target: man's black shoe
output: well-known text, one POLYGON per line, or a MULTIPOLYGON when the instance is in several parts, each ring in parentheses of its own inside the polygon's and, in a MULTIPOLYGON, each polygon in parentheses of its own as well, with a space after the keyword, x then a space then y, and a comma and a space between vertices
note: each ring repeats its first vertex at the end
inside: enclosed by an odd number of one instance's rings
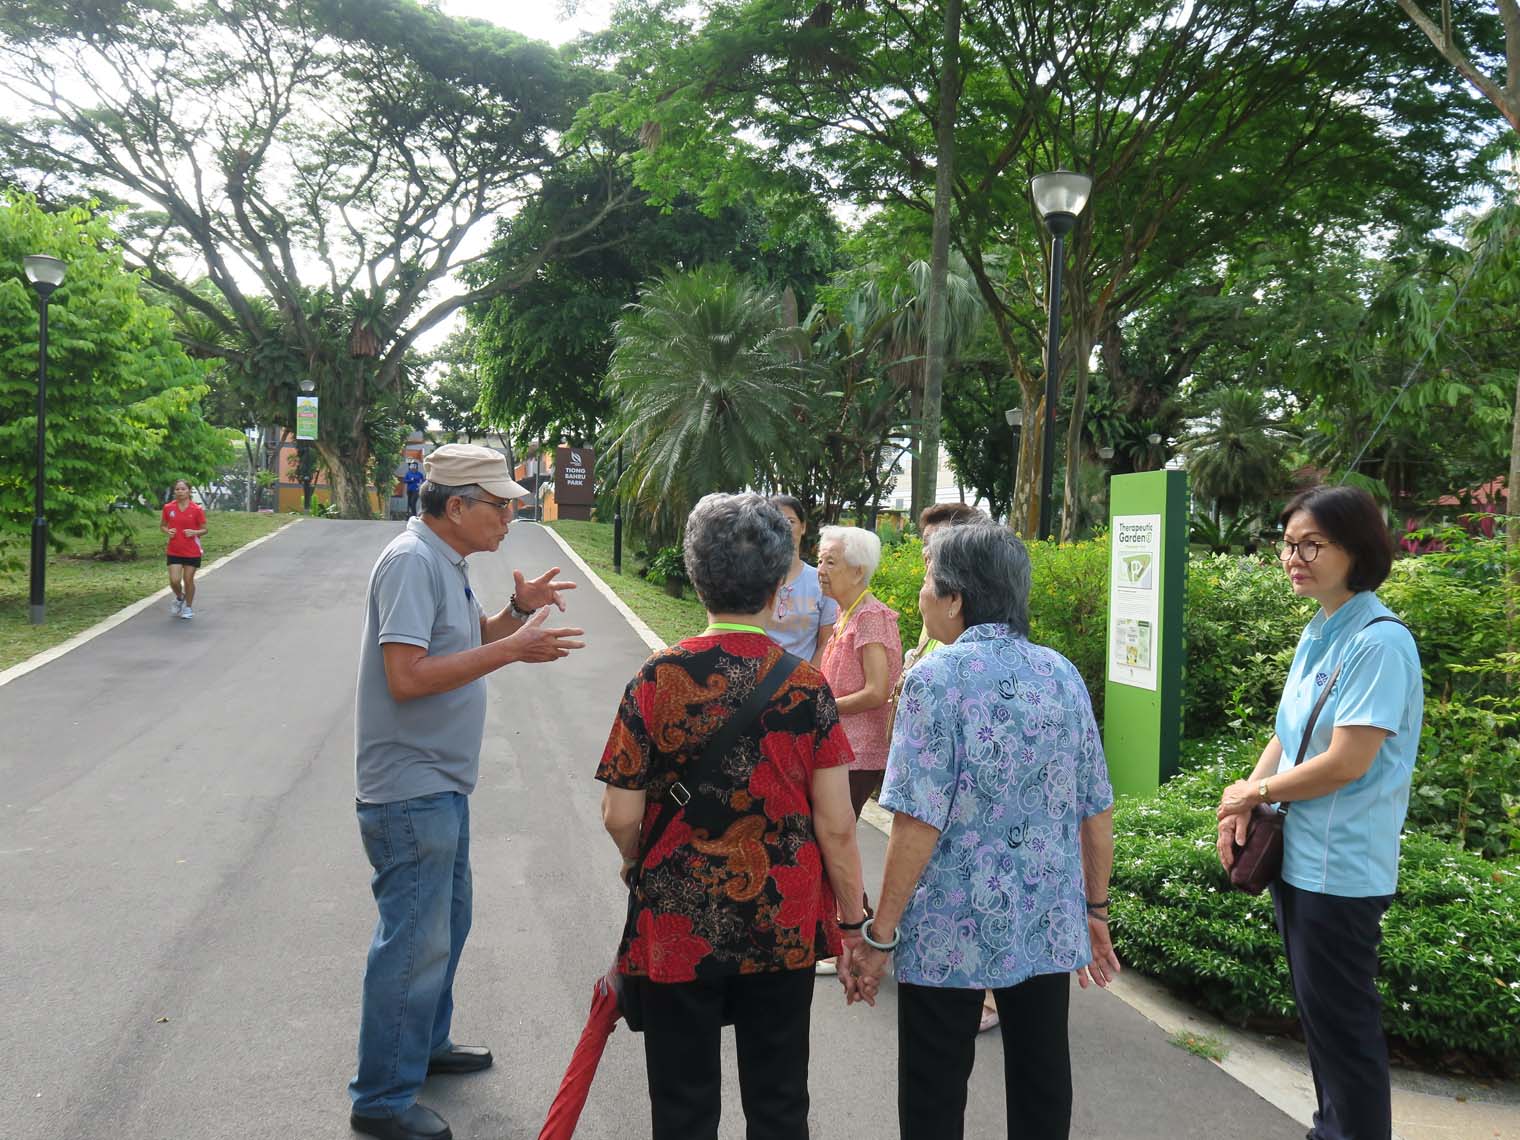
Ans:
POLYGON ((384 1140, 452 1140, 452 1133, 447 1123, 439 1114, 419 1103, 415 1103, 401 1115, 394 1117, 374 1117, 351 1113, 350 1123, 353 1130, 384 1140))
POLYGON ((475 1072, 490 1068, 494 1062, 489 1048, 482 1046, 455 1045, 447 1052, 430 1058, 428 1066, 429 1075, 444 1074, 461 1074, 475 1072))

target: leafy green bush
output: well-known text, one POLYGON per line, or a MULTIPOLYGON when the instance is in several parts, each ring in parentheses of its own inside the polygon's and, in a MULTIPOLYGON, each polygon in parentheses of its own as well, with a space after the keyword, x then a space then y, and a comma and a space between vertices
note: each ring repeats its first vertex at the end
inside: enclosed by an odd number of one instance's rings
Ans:
POLYGON ((1029 608, 1032 641, 1055 649, 1075 665, 1088 686, 1095 715, 1101 720, 1104 710, 1106 663, 1109 557, 1109 542, 1105 535, 1093 540, 1062 545, 1051 542, 1033 542, 1029 544, 1032 567, 1029 608))
POLYGON ((1202 739, 1233 723, 1238 726, 1269 723, 1276 708, 1299 635, 1316 610, 1314 604, 1294 597, 1280 568, 1268 561, 1226 555, 1194 556, 1188 563, 1184 621, 1184 735, 1202 739))
POLYGON ((1520 569, 1520 554, 1509 552, 1503 539, 1472 538, 1460 530, 1442 533, 1449 549, 1397 561, 1388 580, 1378 592, 1383 601, 1411 627, 1417 638, 1426 675, 1428 698, 1438 701, 1456 699, 1479 704, 1498 702, 1520 716, 1520 669, 1504 660, 1506 653, 1515 649, 1520 633, 1510 616, 1509 607, 1520 601, 1503 583, 1520 569))
POLYGON ((921 538, 914 535, 904 535, 901 541, 883 549, 881 561, 871 583, 871 590, 876 597, 897 612, 900 617, 899 631, 905 650, 916 644, 922 628, 922 621, 917 602, 924 574, 921 538))
POLYGON ((1455 702, 1426 704, 1424 726, 1409 804, 1408 826, 1456 843, 1490 859, 1520 853, 1520 739, 1516 739, 1513 726, 1489 710, 1455 702))
POLYGON ((684 560, 684 553, 681 546, 673 545, 658 550, 648 560, 644 573, 649 582, 657 586, 663 586, 670 582, 678 582, 684 586, 690 584, 684 560))
MULTIPOLYGON (((1229 890, 1214 851, 1214 807, 1224 786, 1250 768, 1259 751, 1260 740, 1196 745, 1189 758, 1193 769, 1173 779, 1153 799, 1121 801, 1116 810, 1112 932, 1122 961, 1180 988, 1196 1001, 1235 1021, 1293 1017, 1293 997, 1269 896, 1251 897, 1229 890)), ((1405 838, 1399 892, 1385 919, 1381 979, 1385 1024, 1391 1034, 1430 1048, 1474 1051, 1511 1066, 1520 1061, 1520 863, 1492 864, 1430 836, 1414 834, 1405 838)))

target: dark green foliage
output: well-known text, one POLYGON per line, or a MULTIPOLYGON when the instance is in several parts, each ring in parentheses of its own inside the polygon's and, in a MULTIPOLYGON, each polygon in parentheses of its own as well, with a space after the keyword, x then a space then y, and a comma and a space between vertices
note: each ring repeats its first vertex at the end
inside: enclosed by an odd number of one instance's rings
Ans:
MULTIPOLYGON (((1220 743, 1196 747, 1189 759, 1194 768, 1171 780, 1154 799, 1122 801, 1116 809, 1112 931, 1121 960, 1180 988, 1203 1005, 1232 1020, 1287 1018, 1295 1014, 1291 989, 1268 895, 1254 898, 1229 890, 1216 856, 1214 810, 1223 787, 1253 765, 1263 740, 1257 738, 1242 745, 1220 743)), ((1520 865, 1494 865, 1429 836, 1411 835, 1404 842, 1399 893, 1384 922, 1381 988, 1387 1032, 1432 1049, 1473 1052, 1513 1065, 1520 1055, 1520 865)))
POLYGON ((1185 600, 1184 737, 1209 737, 1231 723, 1251 730, 1271 723, 1300 633, 1315 612, 1315 605, 1296 598, 1271 554, 1253 558, 1226 555, 1196 556, 1189 559, 1185 600))
POLYGON ((201 416, 198 401, 206 391, 202 368, 174 341, 172 313, 143 301, 139 276, 126 272, 108 221, 77 207, 47 214, 27 197, 0 200, 0 530, 24 536, 31 528, 38 365, 38 298, 22 273, 22 256, 42 252, 60 256, 67 264, 65 283, 52 296, 49 313, 46 510, 54 545, 65 535, 94 535, 108 542, 119 529, 109 509, 114 504, 160 506, 174 478, 207 479, 228 459, 227 442, 201 416))

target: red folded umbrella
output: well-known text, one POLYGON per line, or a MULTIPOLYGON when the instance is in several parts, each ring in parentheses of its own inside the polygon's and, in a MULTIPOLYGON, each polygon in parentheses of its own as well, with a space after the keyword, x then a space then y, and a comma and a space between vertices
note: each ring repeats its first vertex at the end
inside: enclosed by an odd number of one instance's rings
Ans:
POLYGON ((610 972, 596 981, 589 1016, 537 1140, 572 1140, 579 1119, 608 1039, 622 1016, 610 972))

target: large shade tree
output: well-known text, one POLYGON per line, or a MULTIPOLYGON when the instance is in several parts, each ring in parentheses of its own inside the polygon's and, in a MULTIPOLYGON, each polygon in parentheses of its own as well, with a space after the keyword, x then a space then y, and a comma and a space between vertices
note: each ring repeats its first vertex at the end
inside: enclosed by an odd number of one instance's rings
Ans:
MULTIPOLYGON (((1031 174, 1061 165, 1094 177, 1093 201, 1070 240, 1064 374, 1074 377, 1074 439, 1084 414, 1081 392, 1092 347, 1163 293, 1179 272, 1208 270, 1229 250, 1280 232, 1401 220, 1444 208, 1472 181, 1473 99, 1446 83, 1377 0, 1332 4, 1295 0, 1203 0, 1181 8, 1161 0, 1102 0, 1072 7, 1017 0, 993 0, 964 11, 961 58, 970 60, 957 103, 951 241, 968 263, 994 322, 1009 370, 1020 383, 1026 423, 1041 419, 1046 254, 1026 191, 1031 174)), ((642 132, 653 145, 637 158, 640 182, 657 194, 695 186, 712 202, 756 177, 810 178, 815 193, 932 212, 943 4, 807 4, 789 0, 707 0, 698 21, 669 6, 629 3, 608 38, 632 62, 628 88, 595 101, 601 120, 642 132)), ((1025 531, 1033 526, 1042 433, 1025 432, 1014 514, 1025 531)))
MULTIPOLYGON (((568 151, 562 131, 598 79, 549 48, 485 22, 455 20, 411 0, 194 0, 171 4, 129 1, 107 7, 22 3, 0 11, 0 33, 12 48, 0 54, 0 82, 10 118, 0 120, 0 149, 16 177, 61 178, 108 189, 140 207, 124 246, 129 259, 216 331, 196 349, 228 359, 289 414, 300 379, 315 380, 322 403, 321 451, 345 514, 368 514, 366 487, 376 448, 391 437, 409 397, 411 354, 418 337, 465 305, 491 299, 531 279, 544 259, 572 244, 620 202, 607 178, 563 216, 563 226, 516 253, 513 268, 471 288, 454 286, 455 274, 480 255, 471 242, 480 223, 527 200, 568 151), (191 265, 215 287, 215 299, 190 286, 191 265)), ((606 169, 618 159, 600 137, 584 136, 576 161, 606 169)))

